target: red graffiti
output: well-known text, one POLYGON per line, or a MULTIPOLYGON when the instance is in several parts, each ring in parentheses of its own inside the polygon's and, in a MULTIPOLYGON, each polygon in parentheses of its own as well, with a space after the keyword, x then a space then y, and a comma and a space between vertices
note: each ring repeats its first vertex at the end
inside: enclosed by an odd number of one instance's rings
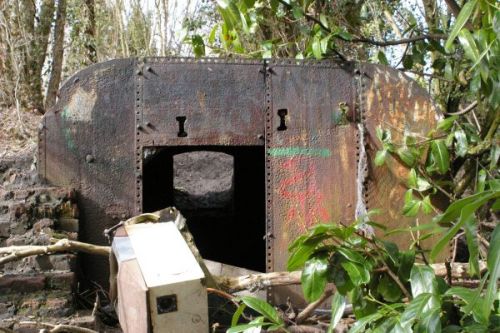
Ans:
POLYGON ((279 183, 279 193, 288 206, 285 216, 285 225, 292 227, 300 233, 304 233, 310 227, 320 222, 326 222, 330 220, 330 212, 325 208, 323 195, 316 183, 316 169, 314 164, 308 163, 300 163, 299 158, 293 158, 285 161, 282 165, 282 169, 285 176, 279 183), (305 164, 307 166, 304 171, 305 164))

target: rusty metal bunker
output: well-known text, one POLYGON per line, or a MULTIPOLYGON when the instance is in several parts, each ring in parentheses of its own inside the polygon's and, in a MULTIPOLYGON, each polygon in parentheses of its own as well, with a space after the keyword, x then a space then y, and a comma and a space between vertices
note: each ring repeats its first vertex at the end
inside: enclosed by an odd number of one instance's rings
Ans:
MULTIPOLYGON (((114 60, 89 67, 70 78, 60 90, 57 105, 45 115, 40 129, 38 166, 41 178, 54 185, 71 186, 78 190, 82 241, 104 244, 103 230, 119 221, 143 212, 156 210, 175 204, 173 166, 174 156, 195 151, 212 152, 233 156, 233 190, 227 207, 202 208, 183 212, 203 256, 217 248, 208 258, 266 271, 285 271, 289 243, 315 223, 350 223, 354 220, 360 177, 358 166, 361 141, 368 154, 368 165, 362 171, 362 199, 368 208, 382 208, 385 212, 380 220, 390 228, 400 227, 410 222, 399 215, 405 190, 406 170, 397 159, 389 158, 385 167, 376 168, 371 161, 380 144, 375 135, 377 126, 392 129, 395 141, 406 131, 425 135, 435 123, 437 114, 428 94, 415 82, 397 70, 377 65, 329 61, 265 60, 162 58, 114 60)), ((84 277, 105 283, 107 263, 82 255, 84 277)), ((269 291, 269 298, 278 303, 284 302, 291 290, 281 287, 269 291)), ((398 242, 403 245, 407 240, 400 238, 398 242)))

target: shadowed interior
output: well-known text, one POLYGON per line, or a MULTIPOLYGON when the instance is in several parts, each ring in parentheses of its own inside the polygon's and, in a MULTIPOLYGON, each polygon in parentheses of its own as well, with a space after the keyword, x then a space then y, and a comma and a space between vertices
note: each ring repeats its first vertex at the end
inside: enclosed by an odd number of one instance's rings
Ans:
POLYGON ((203 257, 207 259, 259 271, 265 272, 265 158, 263 146, 230 147, 224 146, 194 146, 189 147, 165 147, 145 150, 143 173, 143 212, 152 212, 170 206, 176 206, 187 219, 188 226, 203 257))

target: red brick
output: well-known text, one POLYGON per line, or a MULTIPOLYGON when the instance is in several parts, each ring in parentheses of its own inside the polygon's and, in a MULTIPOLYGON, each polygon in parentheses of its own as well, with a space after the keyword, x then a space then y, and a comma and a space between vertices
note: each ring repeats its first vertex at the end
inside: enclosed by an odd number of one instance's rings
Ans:
POLYGON ((46 279, 44 275, 5 275, 0 277, 0 293, 26 293, 41 290, 45 288, 46 279))

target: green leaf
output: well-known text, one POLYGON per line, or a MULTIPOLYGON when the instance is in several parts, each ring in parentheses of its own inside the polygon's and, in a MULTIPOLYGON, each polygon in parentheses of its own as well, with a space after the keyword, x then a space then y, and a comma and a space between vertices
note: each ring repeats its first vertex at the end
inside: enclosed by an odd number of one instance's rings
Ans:
POLYGON ((403 59, 402 58, 403 67, 406 69, 411 69, 413 65, 413 60, 411 55, 404 54, 403 59))
POLYGON ((424 313, 424 309, 428 306, 430 300, 433 295, 432 293, 421 293, 411 301, 405 309, 401 317, 401 324, 406 325, 412 323, 420 318, 420 316, 424 313))
POLYGON ((432 311, 428 312, 425 313, 421 320, 417 325, 415 329, 415 332, 422 333, 439 333, 441 332, 440 309, 438 308, 432 311))
POLYGON ((446 131, 450 129, 458 118, 458 116, 450 116, 452 117, 445 118, 439 121, 437 125, 437 129, 444 131, 446 131))
POLYGON ((397 274, 403 282, 407 282, 409 280, 412 267, 413 267, 415 260, 415 252, 414 249, 406 251, 400 252, 399 257, 399 265, 397 274))
MULTIPOLYGON (((476 321, 482 323, 487 323, 486 316, 482 314, 483 303, 483 299, 481 295, 481 291, 482 287, 474 289, 471 289, 463 287, 452 287, 444 293, 444 296, 455 296, 461 298, 466 304, 461 306, 461 310, 464 314, 465 317, 471 313, 476 321)), ((483 282, 485 281, 483 278, 483 282)))
POLYGON ((486 179, 486 175, 487 177, 486 171, 483 169, 481 169, 478 174, 477 179, 476 189, 476 193, 479 193, 485 191, 486 179))
POLYGON ((302 288, 305 298, 310 302, 317 300, 323 293, 327 283, 328 259, 325 255, 321 257, 314 257, 308 260, 305 264, 304 268, 302 272, 301 280, 302 288))
POLYGON ((414 166, 416 162, 416 158, 413 154, 411 150, 406 147, 402 147, 398 149, 397 150, 397 154, 402 161, 408 166, 410 167, 414 166))
POLYGON ((433 160, 436 164, 437 171, 441 174, 445 174, 449 170, 450 164, 450 159, 447 147, 444 140, 440 139, 441 140, 435 140, 431 142, 431 153, 433 157, 433 160))
POLYGON ((232 327, 227 330, 226 333, 237 333, 244 332, 252 328, 263 327, 271 325, 271 323, 264 323, 263 319, 265 319, 262 317, 258 317, 251 322, 247 324, 244 324, 232 327))
POLYGON ((242 314, 246 307, 247 306, 243 303, 241 303, 235 312, 232 317, 231 326, 232 327, 236 326, 237 325, 242 314))
POLYGON ((466 23, 472 14, 476 6, 477 0, 473 0, 466 3, 462 8, 456 20, 448 39, 445 44, 445 48, 448 53, 451 50, 452 44, 455 39, 466 23))
POLYGON ((434 271, 431 267, 422 265, 416 265, 411 269, 410 279, 412 294, 414 298, 423 293, 429 293, 434 294, 437 290, 437 282, 434 271))
POLYGON ((336 251, 350 261, 358 263, 363 265, 364 263, 365 265, 366 261, 364 257, 357 252, 354 251, 344 247, 339 247, 336 251))
POLYGON ((420 200, 412 200, 407 203, 405 203, 402 210, 402 214, 405 216, 409 217, 413 217, 417 215, 420 209, 421 205, 422 204, 420 200))
POLYGON ((387 65, 389 65, 389 63, 385 54, 383 51, 378 51, 377 56, 377 58, 380 64, 387 65))
POLYGON ((457 233, 469 217, 470 218, 475 218, 470 216, 470 213, 467 218, 462 219, 462 218, 451 228, 447 231, 445 235, 439 239, 438 243, 435 245, 431 251, 430 256, 433 261, 443 249, 451 240, 457 233))
POLYGON ((386 275, 384 275, 380 280, 377 286, 377 292, 388 302, 395 302, 401 300, 402 294, 401 290, 400 289, 396 283, 390 278, 386 275))
POLYGON ((471 275, 475 275, 479 276, 480 271, 479 266, 479 248, 477 234, 477 221, 473 218, 465 220, 464 227, 467 245, 469 253, 469 263, 470 271, 471 275))
POLYGON ((372 322, 376 321, 380 319, 384 316, 383 312, 380 311, 367 316, 365 316, 361 318, 356 318, 357 320, 350 330, 349 329, 349 333, 360 333, 365 332, 365 327, 372 322))
POLYGON ((480 206, 492 199, 500 198, 500 191, 495 191, 489 190, 469 196, 454 202, 449 206, 443 214, 436 216, 433 220, 434 223, 438 223, 442 225, 447 225, 447 223, 453 221, 461 215, 462 211, 467 205, 472 204, 478 205, 480 206))
POLYGON ((458 156, 463 157, 466 155, 468 148, 468 143, 466 135, 464 131, 464 130, 461 129, 454 132, 454 136, 456 141, 456 152, 458 156))
POLYGON ((291 253, 288 259, 287 265, 287 269, 290 271, 296 270, 302 267, 304 264, 315 251, 319 243, 326 239, 330 237, 328 234, 314 234, 314 232, 319 230, 322 226, 318 226, 315 228, 306 236, 300 236, 290 245, 289 250, 291 253))
POLYGON ((205 55, 205 47, 203 39, 200 35, 195 35, 191 37, 191 42, 193 49, 194 55, 197 57, 201 57, 205 55))
POLYGON ((478 61, 479 57, 479 51, 475 42, 474 39, 469 31, 465 29, 463 29, 459 34, 459 40, 465 53, 466 57, 474 63, 478 61))
POLYGON ((490 276, 488 284, 482 309, 483 313, 486 317, 487 320, 490 315, 490 310, 493 304, 498 297, 497 288, 498 279, 500 278, 500 225, 497 225, 494 230, 491 236, 490 243, 490 247, 488 251, 487 260, 487 266, 490 276))
POLYGON ((422 210, 425 214, 429 214, 433 211, 433 207, 431 202, 430 200, 430 196, 428 195, 424 197, 421 204, 422 210))
POLYGON ((385 162, 388 153, 387 149, 383 149, 378 151, 377 152, 374 161, 375 165, 378 166, 382 166, 385 162))
POLYGON ((343 262, 341 265, 346 271, 354 285, 359 286, 368 283, 370 280, 370 273, 368 269, 367 270, 365 266, 361 265, 351 262, 343 262))
POLYGON ((268 320, 275 324, 279 325, 283 324, 283 319, 279 315, 276 309, 265 301, 255 297, 247 296, 242 296, 241 301, 249 307, 261 314, 268 320))
POLYGON ((312 42, 312 50, 313 54, 316 59, 322 59, 321 44, 321 40, 317 37, 315 37, 312 42))
POLYGON ((336 292, 332 299, 331 308, 331 318, 327 333, 332 333, 342 317, 346 304, 345 298, 338 292, 336 292))

